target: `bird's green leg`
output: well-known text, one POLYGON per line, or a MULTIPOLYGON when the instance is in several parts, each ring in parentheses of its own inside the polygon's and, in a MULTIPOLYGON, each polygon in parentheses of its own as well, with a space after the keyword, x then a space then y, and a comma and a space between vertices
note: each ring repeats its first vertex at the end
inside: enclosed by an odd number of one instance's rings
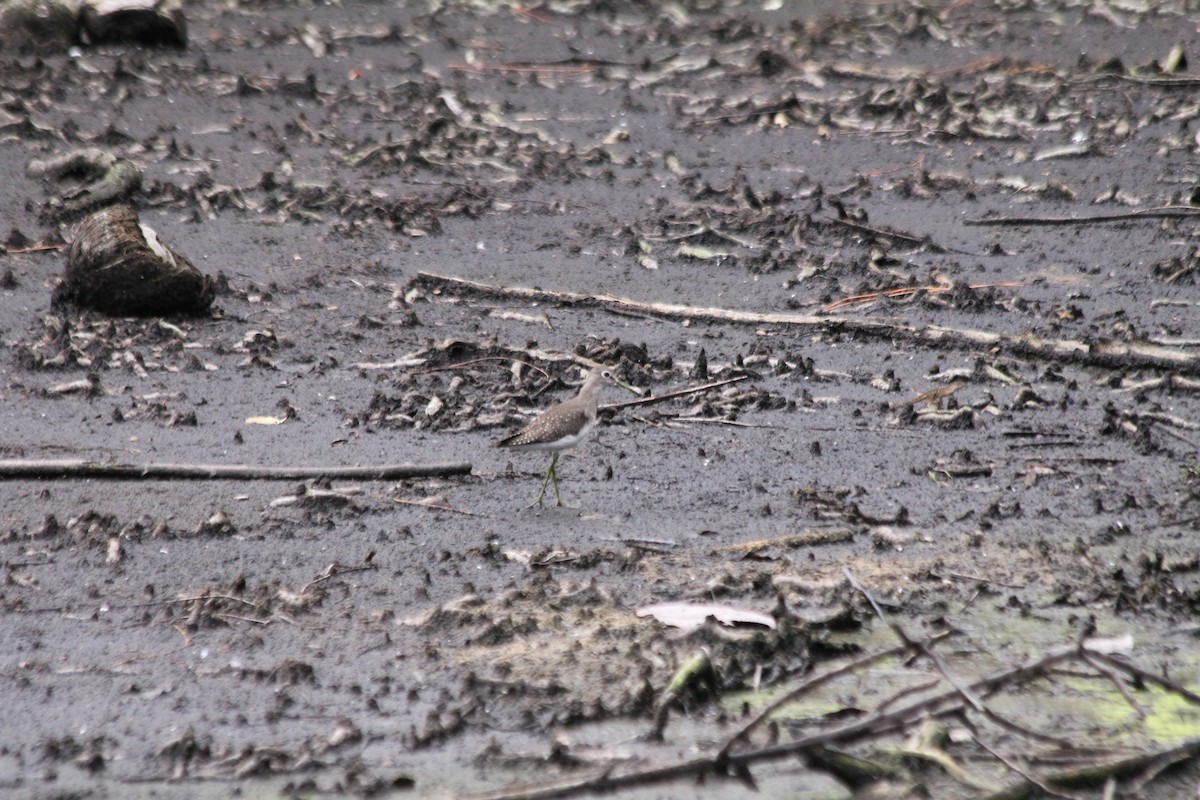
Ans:
POLYGON ((562 507, 564 504, 561 499, 558 486, 556 464, 557 453, 555 453, 555 457, 552 461, 551 469, 552 475, 552 480, 556 495, 556 505, 562 507))
POLYGON ((558 453, 554 451, 551 462, 540 490, 535 500, 530 506, 536 505, 540 508, 544 508, 544 496, 547 486, 553 477, 557 497, 558 487, 557 489, 556 464, 558 453))

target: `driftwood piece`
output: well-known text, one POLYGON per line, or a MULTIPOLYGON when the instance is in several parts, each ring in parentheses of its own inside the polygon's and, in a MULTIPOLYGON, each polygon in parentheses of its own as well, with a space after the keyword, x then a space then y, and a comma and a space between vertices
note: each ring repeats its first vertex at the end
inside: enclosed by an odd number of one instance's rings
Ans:
POLYGON ((469 462, 454 462, 419 465, 408 464, 365 467, 325 467, 303 466, 276 467, 236 465, 163 463, 139 464, 72 459, 58 460, 16 460, 0 460, 0 480, 26 478, 83 478, 195 480, 288 480, 325 478, 336 479, 389 480, 469 474, 473 468, 469 462))
POLYGON ((834 316, 771 312, 757 312, 641 301, 614 295, 551 291, 520 287, 501 287, 458 278, 421 272, 413 281, 446 291, 547 302, 598 306, 616 311, 633 312, 660 317, 748 325, 779 325, 893 340, 906 340, 932 347, 968 350, 988 350, 1018 357, 1117 369, 1139 368, 1169 370, 1186 374, 1200 374, 1200 355, 1140 341, 1046 339, 1035 334, 1004 334, 981 330, 932 325, 918 326, 904 323, 834 316))
POLYGON ((116 315, 167 315, 175 313, 201 313, 207 310, 216 296, 212 278, 201 272, 184 257, 162 243, 152 229, 140 222, 136 212, 128 206, 112 206, 93 213, 80 222, 70 245, 63 281, 54 292, 54 303, 68 302, 116 315))
POLYGON ((187 45, 187 26, 181 0, 87 0, 81 5, 80 20, 84 40, 89 43, 113 42, 118 43, 132 43, 153 46, 170 46, 182 48, 187 45))

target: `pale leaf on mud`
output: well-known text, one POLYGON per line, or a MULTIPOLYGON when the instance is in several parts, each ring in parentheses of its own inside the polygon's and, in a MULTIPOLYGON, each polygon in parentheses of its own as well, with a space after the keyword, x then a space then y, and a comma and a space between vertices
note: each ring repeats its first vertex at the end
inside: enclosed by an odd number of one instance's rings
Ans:
POLYGON ((635 611, 639 617, 651 616, 664 624, 686 630, 698 628, 711 617, 725 626, 752 625, 773 629, 777 626, 774 619, 771 615, 747 609, 711 604, 699 604, 680 602, 668 602, 640 607, 635 611))

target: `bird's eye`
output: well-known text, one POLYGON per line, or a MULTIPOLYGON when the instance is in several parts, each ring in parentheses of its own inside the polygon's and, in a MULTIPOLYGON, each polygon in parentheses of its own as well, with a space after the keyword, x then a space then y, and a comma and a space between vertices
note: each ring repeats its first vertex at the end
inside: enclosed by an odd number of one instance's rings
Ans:
POLYGON ((612 372, 609 370, 605 370, 602 372, 602 376, 607 379, 611 379, 613 376, 612 372))

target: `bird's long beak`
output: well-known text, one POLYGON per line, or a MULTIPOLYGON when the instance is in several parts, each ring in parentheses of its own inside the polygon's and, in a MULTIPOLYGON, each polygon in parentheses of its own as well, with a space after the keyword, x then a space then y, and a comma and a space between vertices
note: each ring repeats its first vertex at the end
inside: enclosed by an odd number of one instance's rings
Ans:
POLYGON ((646 390, 634 386, 618 379, 614 379, 614 381, 618 386, 635 394, 640 397, 645 396, 646 390))

